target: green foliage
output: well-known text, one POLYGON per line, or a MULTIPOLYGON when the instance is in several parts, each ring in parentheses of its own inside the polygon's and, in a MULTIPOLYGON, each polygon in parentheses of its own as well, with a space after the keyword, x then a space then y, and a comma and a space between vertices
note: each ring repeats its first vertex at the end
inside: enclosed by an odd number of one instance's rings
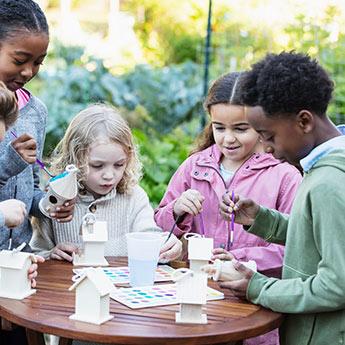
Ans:
POLYGON ((155 68, 145 65, 136 66, 133 72, 128 74, 124 78, 127 84, 139 102, 147 111, 150 116, 151 120, 148 124, 154 129, 161 133, 168 133, 175 127, 183 122, 192 118, 198 111, 202 97, 202 89, 201 76, 202 72, 199 66, 191 62, 187 62, 181 65, 162 68, 155 68))
POLYGON ((183 161, 187 158, 193 139, 193 137, 186 134, 181 128, 179 128, 164 136, 159 136, 152 138, 140 130, 134 129, 133 133, 139 146, 141 159, 144 167, 144 176, 141 182, 141 185, 148 194, 150 200, 154 207, 158 205, 164 194, 168 183, 172 175, 183 161))
POLYGON ((41 74, 39 80, 31 86, 35 89, 39 89, 38 95, 48 107, 49 113, 45 154, 49 154, 61 138, 71 118, 88 104, 96 102, 106 102, 119 108, 132 127, 137 127, 149 133, 156 131, 160 133, 168 133, 178 125, 191 118, 199 111, 202 94, 201 71, 199 66, 190 62, 181 65, 162 68, 155 68, 145 65, 136 66, 132 72, 118 76, 113 76, 104 66, 102 61, 93 57, 85 56, 83 51, 78 47, 72 47, 68 49, 58 44, 50 56, 50 69, 41 74))
POLYGON ((313 19, 301 13, 296 19, 296 24, 289 26, 285 29, 289 37, 288 50, 295 49, 298 51, 305 52, 314 57, 327 69, 335 83, 335 91, 328 112, 333 121, 337 124, 345 122, 345 63, 344 59, 345 37, 345 33, 336 33, 338 37, 334 37, 336 27, 334 25, 335 16, 337 15, 337 8, 333 6, 329 6, 325 12, 323 18, 318 24, 313 21, 313 19))

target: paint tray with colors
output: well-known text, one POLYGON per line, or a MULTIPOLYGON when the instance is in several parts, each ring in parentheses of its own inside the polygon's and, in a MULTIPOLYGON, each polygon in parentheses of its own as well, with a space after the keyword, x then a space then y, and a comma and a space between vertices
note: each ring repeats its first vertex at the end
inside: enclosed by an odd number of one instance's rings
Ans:
MULTIPOLYGON (((128 284, 129 282, 129 267, 104 267, 103 269, 105 273, 115 285, 128 284)), ((163 282, 172 281, 172 274, 175 270, 173 268, 167 265, 159 265, 156 270, 155 282, 163 282)), ((75 281, 83 274, 83 268, 79 269, 73 269, 75 276, 71 279, 75 281)))
MULTIPOLYGON (((165 305, 178 304, 176 297, 176 284, 160 284, 160 285, 132 288, 119 288, 110 294, 110 297, 116 301, 132 309, 136 309, 148 307, 162 306, 165 305)), ((207 301, 215 300, 224 299, 224 294, 217 290, 208 287, 207 294, 207 301)))

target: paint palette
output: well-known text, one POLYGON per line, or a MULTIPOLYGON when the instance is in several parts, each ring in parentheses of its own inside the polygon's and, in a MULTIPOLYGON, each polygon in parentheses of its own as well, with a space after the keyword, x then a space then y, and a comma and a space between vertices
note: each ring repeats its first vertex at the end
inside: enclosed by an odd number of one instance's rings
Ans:
MULTIPOLYGON (((165 305, 178 304, 176 297, 176 284, 163 284, 159 285, 149 286, 144 287, 130 288, 119 288, 114 291, 109 296, 116 301, 132 309, 136 309, 148 307, 162 306, 165 305)), ((224 294, 217 290, 207 287, 207 301, 214 300, 224 299, 224 294)))
MULTIPOLYGON (((128 284, 129 282, 129 267, 104 267, 103 269, 105 273, 115 285, 128 284)), ((172 274, 175 270, 171 267, 167 265, 159 265, 156 270, 155 282, 161 282, 172 281, 172 274)), ((73 271, 76 275, 71 279, 74 281, 78 279, 83 273, 83 269, 73 269, 73 271)))

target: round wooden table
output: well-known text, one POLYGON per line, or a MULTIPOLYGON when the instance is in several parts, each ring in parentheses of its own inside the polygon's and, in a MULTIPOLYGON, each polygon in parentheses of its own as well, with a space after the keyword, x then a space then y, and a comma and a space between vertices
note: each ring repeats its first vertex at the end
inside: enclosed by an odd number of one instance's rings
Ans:
MULTIPOLYGON (((205 309, 208 319, 208 325, 175 324, 175 313, 178 309, 178 305, 146 308, 134 310, 111 300, 110 311, 115 318, 101 325, 96 325, 70 320, 69 316, 74 313, 75 293, 67 290, 72 284, 72 264, 65 262, 50 260, 39 265, 37 284, 37 293, 21 301, 0 298, 0 316, 14 323, 26 327, 29 344, 43 345, 43 333, 54 334, 62 337, 59 344, 70 344, 72 339, 86 340, 103 343, 124 344, 216 344, 235 343, 243 339, 256 336, 267 332, 279 326, 283 318, 282 314, 276 313, 233 297, 225 290, 221 290, 225 293, 226 299, 207 302, 205 309)), ((107 258, 111 266, 127 266, 127 258, 107 258)), ((219 290, 218 285, 213 282, 209 281, 210 286, 219 290)))

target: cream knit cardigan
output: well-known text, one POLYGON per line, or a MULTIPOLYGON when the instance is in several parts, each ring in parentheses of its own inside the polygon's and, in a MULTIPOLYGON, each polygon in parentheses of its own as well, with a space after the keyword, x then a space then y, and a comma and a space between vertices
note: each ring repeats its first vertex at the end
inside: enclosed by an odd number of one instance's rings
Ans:
POLYGON ((95 200, 90 193, 83 194, 79 193, 77 199, 75 206, 73 220, 67 223, 59 223, 55 220, 45 217, 38 220, 38 225, 34 227, 33 235, 30 244, 33 252, 49 259, 52 249, 59 243, 67 242, 81 245, 81 240, 79 232, 83 217, 86 213, 91 212, 95 214, 97 220, 106 221, 108 230, 108 240, 105 247, 105 256, 127 256, 126 239, 125 234, 131 232, 142 231, 146 231, 150 229, 157 231, 157 226, 154 220, 153 211, 146 193, 140 186, 133 187, 132 194, 118 194, 115 189, 107 195, 95 200))

